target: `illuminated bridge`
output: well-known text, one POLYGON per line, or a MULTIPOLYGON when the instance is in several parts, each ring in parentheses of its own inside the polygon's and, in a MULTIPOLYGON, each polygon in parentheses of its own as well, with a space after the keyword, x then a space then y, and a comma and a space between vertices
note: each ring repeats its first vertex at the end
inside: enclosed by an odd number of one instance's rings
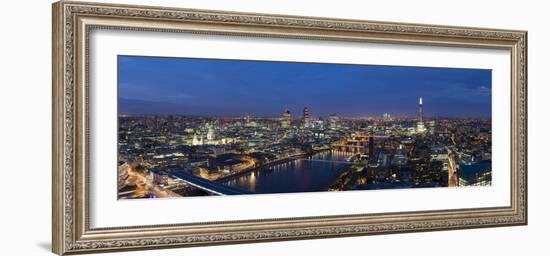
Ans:
POLYGON ((172 175, 181 179, 186 183, 198 189, 217 195, 233 195, 250 194, 250 192, 234 188, 212 181, 196 176, 185 171, 181 170, 182 171, 172 171, 171 173, 172 175))

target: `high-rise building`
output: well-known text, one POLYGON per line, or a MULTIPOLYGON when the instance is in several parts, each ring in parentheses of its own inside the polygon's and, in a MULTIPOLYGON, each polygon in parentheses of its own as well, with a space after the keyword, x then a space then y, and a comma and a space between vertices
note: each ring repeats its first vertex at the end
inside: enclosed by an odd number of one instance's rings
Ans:
POLYGON ((421 96, 419 99, 418 120, 416 129, 417 131, 417 132, 421 133, 426 131, 426 127, 425 127, 423 119, 424 119, 423 114, 423 101, 421 96))
POLYGON ((435 132, 435 127, 436 125, 435 120, 433 120, 426 122, 427 124, 427 128, 430 134, 434 134, 435 132))
POLYGON ((374 138, 373 136, 369 136, 368 141, 368 152, 369 150, 368 154, 370 161, 371 159, 371 162, 374 157, 374 138))
POLYGON ((285 110, 285 112, 283 114, 281 121, 281 127, 287 129, 291 127, 291 112, 289 110, 285 110))
POLYGON ((250 118, 251 120, 250 115, 251 114, 247 113, 245 115, 244 121, 245 119, 245 124, 249 124, 250 122, 250 118))
POLYGON ((419 100, 419 107, 418 114, 419 122, 423 122, 423 104, 422 97, 420 97, 419 100))
POLYGON ((304 128, 308 128, 310 126, 309 113, 308 107, 304 107, 303 112, 303 126, 304 128))
POLYGON ((386 121, 393 121, 393 119, 390 114, 386 113, 384 113, 383 116, 383 120, 386 121))
POLYGON ((335 114, 331 114, 329 117, 329 124, 330 128, 337 128, 338 122, 338 116, 335 114))

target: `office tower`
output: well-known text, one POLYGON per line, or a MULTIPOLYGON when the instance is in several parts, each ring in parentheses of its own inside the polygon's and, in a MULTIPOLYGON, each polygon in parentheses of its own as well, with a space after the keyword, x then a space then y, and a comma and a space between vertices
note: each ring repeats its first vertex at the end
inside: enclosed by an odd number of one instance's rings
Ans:
POLYGON ((418 120, 416 129, 417 131, 417 132, 421 133, 426 131, 426 130, 423 119, 423 101, 421 96, 419 99, 418 120))
POLYGON ((303 126, 304 128, 308 128, 310 126, 309 119, 309 112, 308 107, 304 107, 303 112, 303 126))
POLYGON ((287 129, 291 127, 291 112, 289 110, 285 110, 285 112, 283 114, 281 121, 281 127, 287 129))

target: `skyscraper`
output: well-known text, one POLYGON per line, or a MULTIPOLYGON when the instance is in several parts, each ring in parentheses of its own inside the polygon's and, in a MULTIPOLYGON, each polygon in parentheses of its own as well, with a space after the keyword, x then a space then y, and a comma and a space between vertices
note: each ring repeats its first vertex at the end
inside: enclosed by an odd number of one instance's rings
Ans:
POLYGON ((417 132, 421 133, 426 131, 426 129, 423 120, 423 101, 421 96, 419 99, 418 120, 416 129, 417 131, 417 132))
POLYGON ((419 108, 418 113, 419 117, 417 118, 419 118, 419 122, 423 122, 423 106, 422 97, 420 97, 419 100, 419 108))
POLYGON ((374 138, 373 136, 369 136, 368 141, 368 152, 369 160, 373 161, 372 160, 374 157, 374 138))
POLYGON ((333 113, 334 114, 330 114, 329 119, 329 124, 330 128, 335 129, 333 128, 337 128, 338 122, 338 117, 337 115, 333 113))
POLYGON ((291 114, 289 110, 285 110, 285 112, 283 114, 281 121, 281 127, 286 129, 291 127, 291 114))
POLYGON ((303 126, 304 128, 308 128, 309 126, 309 111, 307 105, 305 108, 304 106, 303 113, 303 126))
POLYGON ((383 120, 387 122, 389 121, 393 121, 393 119, 390 114, 386 113, 384 113, 383 116, 383 120))

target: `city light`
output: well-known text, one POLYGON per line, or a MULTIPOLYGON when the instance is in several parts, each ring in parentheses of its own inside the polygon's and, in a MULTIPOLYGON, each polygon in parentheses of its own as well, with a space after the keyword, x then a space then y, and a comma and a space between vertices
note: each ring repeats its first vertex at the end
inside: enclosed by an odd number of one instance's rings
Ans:
POLYGON ((431 188, 492 185, 492 100, 492 71, 485 69, 369 65, 326 63, 187 58, 175 58, 120 55, 118 59, 118 199, 313 192, 363 190, 431 188))
POLYGON ((119 198, 168 197, 210 195, 234 195, 238 194, 360 190, 401 188, 474 186, 491 184, 491 121, 486 119, 427 118, 423 115, 423 99, 419 97, 418 118, 394 118, 387 113, 380 117, 361 119, 342 117, 332 114, 327 117, 309 117, 309 107, 305 107, 301 118, 292 118, 291 112, 285 109, 279 117, 254 117, 247 113, 240 118, 194 117, 174 115, 119 115, 119 198))

